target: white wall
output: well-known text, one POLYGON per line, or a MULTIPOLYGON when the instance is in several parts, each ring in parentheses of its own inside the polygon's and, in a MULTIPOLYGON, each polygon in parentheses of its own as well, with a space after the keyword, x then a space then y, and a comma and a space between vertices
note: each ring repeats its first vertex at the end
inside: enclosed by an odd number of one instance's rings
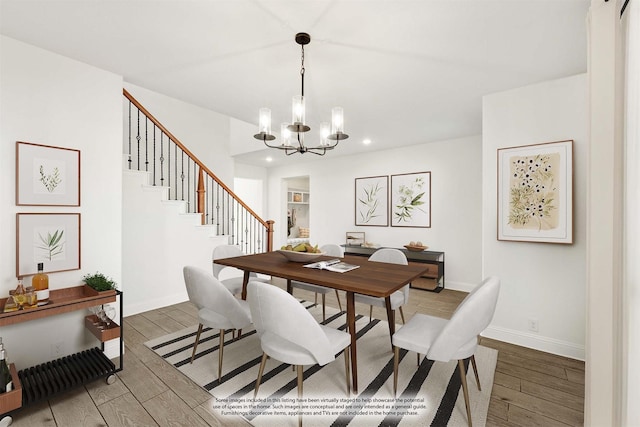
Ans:
MULTIPOLYGON (((126 291, 127 284, 121 282, 121 195, 122 81, 121 77, 0 35, 0 191, 0 295, 5 298, 16 285, 15 268, 16 213, 41 212, 81 212, 81 270, 49 274, 50 290, 80 285, 83 275, 99 271, 115 279, 121 289, 126 291), (81 150, 81 207, 15 206, 15 141, 22 141, 81 150)), ((4 327, 1 334, 11 357, 22 368, 51 359, 51 343, 62 343, 64 353, 70 353, 100 344, 83 328, 83 316, 89 312, 79 311, 40 320, 4 327)))
POLYGON ((483 101, 483 200, 482 204, 483 258, 482 275, 498 275, 502 281, 500 297, 494 320, 486 335, 497 339, 575 358, 584 359, 585 329, 586 256, 586 176, 588 143, 587 134, 587 74, 583 74, 486 96, 483 101), (497 148, 508 147, 563 140, 574 140, 573 245, 497 241, 497 148), (528 331, 528 319, 538 319, 539 333, 528 331))
POLYGON ((475 136, 456 140, 428 143, 422 145, 331 159, 324 158, 301 165, 269 169, 268 217, 275 220, 274 247, 280 247, 286 240, 286 187, 282 182, 289 177, 309 176, 310 204, 310 240, 312 244, 345 243, 346 232, 355 231, 365 232, 366 240, 386 246, 399 247, 412 241, 421 241, 432 249, 446 252, 446 286, 457 289, 468 290, 481 280, 481 251, 482 157, 481 136, 475 136), (432 185, 432 228, 420 228, 355 226, 355 178, 373 176, 398 174, 431 171, 432 185))

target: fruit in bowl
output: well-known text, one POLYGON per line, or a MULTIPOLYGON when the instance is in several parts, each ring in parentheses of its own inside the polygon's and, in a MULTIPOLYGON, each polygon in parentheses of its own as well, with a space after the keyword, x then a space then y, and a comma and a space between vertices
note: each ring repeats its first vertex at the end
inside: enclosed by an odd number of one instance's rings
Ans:
POLYGON ((416 241, 418 242, 411 241, 408 245, 404 245, 405 248, 411 251, 419 252, 425 250, 429 247, 424 245, 421 241, 416 241))
POLYGON ((289 245, 282 246, 281 249, 276 251, 285 256, 289 261, 300 262, 307 262, 312 261, 325 254, 317 246, 313 246, 308 243, 301 243, 295 246, 289 245))

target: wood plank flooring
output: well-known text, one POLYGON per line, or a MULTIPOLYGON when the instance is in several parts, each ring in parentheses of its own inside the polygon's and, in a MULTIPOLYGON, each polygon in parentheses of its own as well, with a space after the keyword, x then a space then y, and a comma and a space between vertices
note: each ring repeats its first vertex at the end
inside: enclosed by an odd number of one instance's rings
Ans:
MULTIPOLYGON (((117 375, 117 381, 111 385, 99 380, 45 402, 22 409, 13 414, 15 427, 136 426, 250 426, 240 418, 219 419, 210 411, 212 396, 165 362, 143 344, 146 341, 197 323, 196 310, 190 303, 185 302, 124 318, 125 345, 124 370, 117 375)), ((481 344, 499 350, 498 360, 486 426, 583 426, 584 386, 584 366, 583 362, 493 340, 482 337, 481 344)), ((415 312, 449 318, 466 293, 446 290, 438 294, 411 288, 410 303, 403 308, 407 321, 415 312)), ((313 294, 296 289, 294 293, 298 298, 313 299, 313 294)), ((335 293, 328 293, 327 305, 338 308, 335 293)), ((386 311, 375 307, 372 316, 386 320, 386 311)), ((357 313, 368 316, 368 306, 356 304, 357 313)), ((276 279, 274 283, 284 288, 284 282, 276 279)), ((341 295, 344 308, 345 296, 341 295)))

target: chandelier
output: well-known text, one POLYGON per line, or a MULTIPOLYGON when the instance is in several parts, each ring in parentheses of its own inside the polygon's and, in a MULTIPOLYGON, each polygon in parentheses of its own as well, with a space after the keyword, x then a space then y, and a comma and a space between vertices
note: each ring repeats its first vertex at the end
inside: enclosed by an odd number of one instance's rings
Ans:
POLYGON ((301 67, 300 71, 301 81, 301 95, 292 97, 292 123, 281 123, 280 134, 281 140, 280 144, 270 144, 269 141, 273 141, 277 138, 271 133, 271 110, 267 108, 260 108, 259 113, 259 133, 253 137, 262 141, 267 147, 283 150, 288 155, 299 153, 303 154, 308 152, 319 155, 323 155, 337 146, 339 141, 347 139, 348 135, 344 133, 344 121, 343 110, 340 106, 332 109, 332 124, 324 122, 320 124, 319 141, 315 146, 306 145, 304 139, 305 135, 311 128, 306 124, 305 119, 304 76, 305 72, 304 61, 304 46, 310 43, 311 37, 306 33, 298 33, 295 37, 295 42, 301 46, 301 67))

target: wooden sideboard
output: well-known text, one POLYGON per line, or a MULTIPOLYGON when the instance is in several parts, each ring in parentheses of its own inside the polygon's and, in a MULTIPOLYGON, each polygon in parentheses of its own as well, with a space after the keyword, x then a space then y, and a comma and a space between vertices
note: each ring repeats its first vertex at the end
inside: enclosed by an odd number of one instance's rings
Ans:
MULTIPOLYGON (((394 248, 403 252, 409 261, 430 264, 429 271, 419 279, 411 283, 411 288, 421 289, 435 292, 439 292, 445 288, 445 253, 437 251, 421 251, 419 252, 407 250, 406 248, 394 248)), ((344 248, 345 254, 364 256, 368 257, 380 248, 374 248, 364 247, 357 245, 340 245, 344 248)))

